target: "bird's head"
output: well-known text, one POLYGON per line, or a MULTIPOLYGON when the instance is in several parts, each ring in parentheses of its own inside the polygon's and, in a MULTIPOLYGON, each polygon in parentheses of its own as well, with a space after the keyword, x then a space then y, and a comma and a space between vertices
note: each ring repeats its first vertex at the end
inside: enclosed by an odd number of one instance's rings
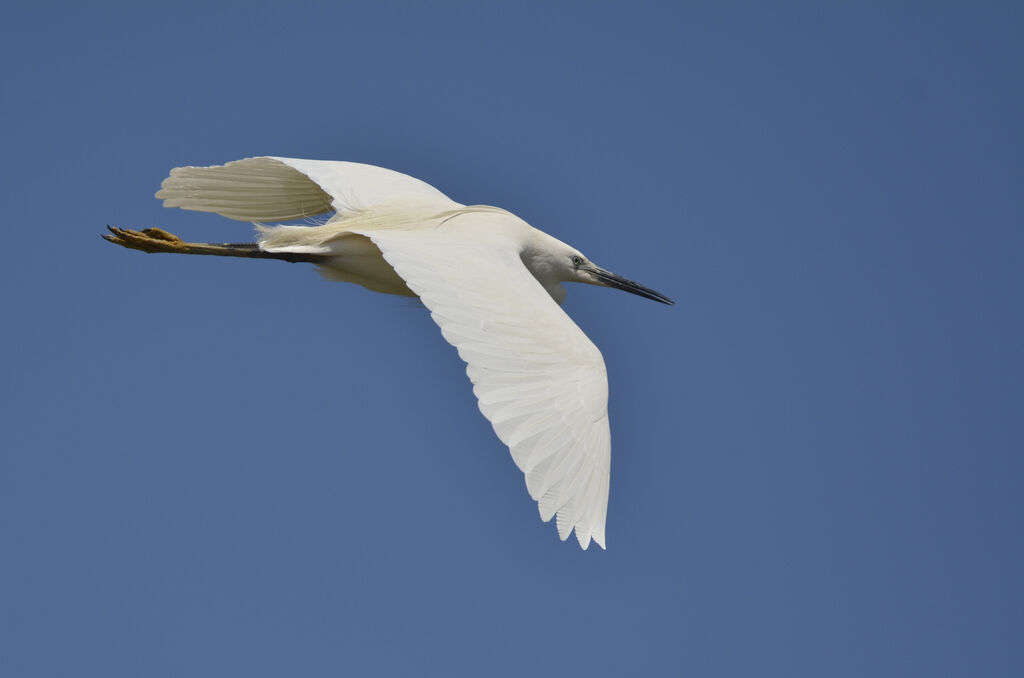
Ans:
POLYGON ((577 282, 619 289, 669 305, 674 305, 673 301, 664 295, 633 281, 615 274, 594 264, 578 250, 542 232, 533 230, 530 244, 524 249, 522 258, 527 267, 560 304, 565 296, 565 291, 560 285, 564 282, 577 282))
POLYGON ((573 250, 566 255, 566 265, 570 276, 565 280, 607 287, 623 290, 653 300, 670 305, 674 305, 674 301, 662 294, 633 281, 617 275, 594 264, 578 251, 573 250))

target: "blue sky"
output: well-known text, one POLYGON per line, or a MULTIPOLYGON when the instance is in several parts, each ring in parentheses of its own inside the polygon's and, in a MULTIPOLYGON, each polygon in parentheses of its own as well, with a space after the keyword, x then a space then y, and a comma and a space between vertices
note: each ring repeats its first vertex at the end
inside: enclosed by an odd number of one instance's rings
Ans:
POLYGON ((8 3, 0 10, 5 238, 0 275, 6 309, 0 363, 0 673, 10 676, 665 675, 712 676, 1018 676, 1024 673, 1022 345, 1024 14, 1015 3, 551 3, 186 3, 8 3), (361 161, 397 169, 428 181, 458 201, 502 205, 615 271, 674 297, 674 308, 596 287, 571 286, 565 308, 602 350, 610 373, 613 462, 607 550, 581 551, 539 520, 519 472, 477 409, 462 365, 421 307, 352 286, 325 283, 305 265, 146 255, 110 246, 99 239, 104 225, 159 226, 198 241, 249 240, 249 225, 163 207, 152 195, 169 169, 264 154, 361 161))

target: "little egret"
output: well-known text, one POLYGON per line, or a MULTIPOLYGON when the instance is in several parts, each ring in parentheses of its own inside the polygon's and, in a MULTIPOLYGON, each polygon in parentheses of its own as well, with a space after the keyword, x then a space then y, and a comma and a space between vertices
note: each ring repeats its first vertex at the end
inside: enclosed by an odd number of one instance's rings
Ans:
POLYGON ((604 548, 610 464, 606 369, 600 351, 559 307, 566 295, 562 282, 578 282, 620 289, 670 305, 668 297, 596 266, 580 252, 498 207, 458 204, 427 183, 391 170, 357 163, 256 156, 211 167, 173 168, 157 194, 165 206, 208 212, 257 224, 258 242, 245 244, 188 243, 161 229, 130 230, 111 227, 108 241, 142 251, 262 258, 314 263, 327 279, 357 283, 375 292, 418 297, 466 365, 480 409, 525 476, 527 488, 545 522, 554 517, 562 541, 574 530, 583 550, 592 540, 604 548), (296 220, 330 212, 335 214, 321 225, 261 225, 267 223, 296 220))

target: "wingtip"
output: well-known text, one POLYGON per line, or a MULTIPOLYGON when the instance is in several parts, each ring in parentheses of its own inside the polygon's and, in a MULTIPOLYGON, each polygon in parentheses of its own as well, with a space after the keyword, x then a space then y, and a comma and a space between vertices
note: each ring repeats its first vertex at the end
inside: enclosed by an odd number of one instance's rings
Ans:
POLYGON ((598 546, 603 550, 607 550, 603 536, 599 538, 597 535, 590 532, 582 533, 578 527, 576 530, 576 536, 582 550, 587 551, 591 542, 592 542, 598 546))

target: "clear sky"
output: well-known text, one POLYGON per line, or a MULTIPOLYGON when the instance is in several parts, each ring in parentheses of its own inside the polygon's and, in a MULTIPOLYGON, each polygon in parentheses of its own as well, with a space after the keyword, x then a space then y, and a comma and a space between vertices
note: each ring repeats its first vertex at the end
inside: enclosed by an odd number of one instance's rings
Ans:
POLYGON ((0 345, 0 676, 364 676, 369 675, 1024 676, 1024 415, 1024 187, 1024 16, 1019 3, 296 3, 6 3, 0 11, 4 319, 0 345), (169 169, 265 154, 369 162, 421 177, 460 202, 500 205, 581 250, 599 264, 675 298, 672 308, 615 291, 572 285, 565 308, 602 350, 609 369, 613 456, 607 551, 559 542, 553 525, 541 523, 518 470, 477 409, 462 364, 421 307, 349 285, 323 282, 307 265, 138 254, 102 242, 103 226, 162 227, 194 240, 247 241, 250 225, 163 207, 152 196, 169 169))

